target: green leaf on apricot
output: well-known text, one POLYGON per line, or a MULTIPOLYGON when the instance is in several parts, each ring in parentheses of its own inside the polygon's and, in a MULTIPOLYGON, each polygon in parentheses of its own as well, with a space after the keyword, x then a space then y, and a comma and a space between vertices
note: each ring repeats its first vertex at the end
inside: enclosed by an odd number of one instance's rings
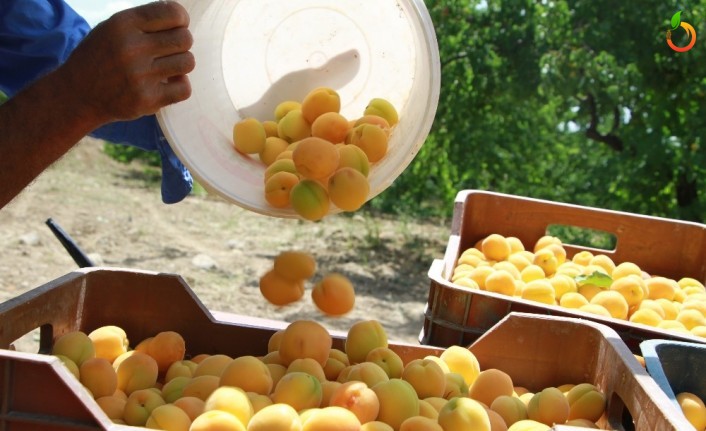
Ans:
POLYGON ((591 285, 595 285, 601 288, 608 288, 612 283, 613 279, 608 275, 600 271, 596 271, 591 274, 586 275, 582 274, 575 277, 575 280, 579 286, 590 284, 591 285))

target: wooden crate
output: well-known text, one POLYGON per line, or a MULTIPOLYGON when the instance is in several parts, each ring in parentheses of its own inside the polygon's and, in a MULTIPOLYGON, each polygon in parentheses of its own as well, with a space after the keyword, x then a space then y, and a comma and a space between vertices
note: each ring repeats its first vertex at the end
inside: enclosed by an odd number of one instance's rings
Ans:
POLYGON ((608 255, 617 263, 628 261, 635 263, 650 274, 675 278, 692 277, 706 283, 706 226, 700 224, 560 203, 497 193, 472 190, 458 192, 455 203, 450 236, 443 260, 434 261, 429 269, 430 288, 425 311, 425 321, 420 337, 421 343, 442 346, 454 344, 470 344, 507 314, 514 311, 582 318, 608 325, 617 331, 634 353, 639 353, 639 343, 646 339, 657 338, 695 342, 706 342, 703 338, 659 329, 626 321, 539 303, 480 290, 463 289, 450 282, 457 260, 463 251, 474 246, 477 241, 492 233, 517 237, 528 247, 533 246, 539 238, 547 234, 547 228, 553 224, 607 232, 617 239, 615 249, 607 250, 565 243, 568 259, 581 250, 608 255))
MULTIPOLYGON (((177 331, 186 338, 187 356, 203 353, 220 353, 233 356, 266 354, 268 340, 275 331, 284 328, 288 323, 208 311, 181 277, 171 274, 101 268, 87 268, 70 273, 0 305, 0 429, 34 431, 127 430, 136 428, 112 423, 103 413, 89 394, 57 358, 47 355, 56 337, 73 330, 88 332, 103 325, 117 325, 125 329, 129 339, 135 342, 165 330, 177 331), (41 334, 38 353, 15 352, 9 349, 14 341, 39 327, 41 334)), ((469 347, 478 359, 482 369, 497 368, 506 371, 517 384, 535 390, 566 383, 592 382, 608 395, 608 410, 601 423, 606 429, 669 430, 684 429, 685 420, 677 414, 666 396, 638 363, 614 331, 606 326, 592 322, 532 314, 510 313, 469 347)), ((406 361, 441 354, 443 348, 391 342, 390 347, 406 361)), ((332 332, 334 347, 343 348, 345 334, 332 332)), ((557 426, 557 430, 580 430, 574 427, 557 426)))

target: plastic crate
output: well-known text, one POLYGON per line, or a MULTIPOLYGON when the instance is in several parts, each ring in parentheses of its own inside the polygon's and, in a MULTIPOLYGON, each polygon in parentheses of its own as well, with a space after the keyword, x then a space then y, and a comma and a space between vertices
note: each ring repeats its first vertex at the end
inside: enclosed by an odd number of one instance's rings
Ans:
POLYGON ((429 269, 430 288, 424 314, 424 325, 420 335, 420 343, 441 346, 456 344, 470 344, 507 314, 513 311, 581 318, 605 324, 616 330, 634 353, 639 353, 639 342, 654 338, 703 343, 706 339, 579 311, 516 298, 485 291, 464 289, 453 284, 450 279, 460 254, 491 233, 517 237, 528 247, 548 233, 547 228, 552 224, 608 232, 616 237, 616 249, 606 250, 564 243, 568 259, 581 250, 608 255, 617 263, 628 261, 633 262, 649 273, 673 278, 690 277, 706 282, 706 226, 701 224, 600 209, 483 191, 467 190, 458 193, 455 202, 451 232, 443 260, 435 260, 429 269))
POLYGON ((689 392, 699 396, 702 400, 706 400, 706 379, 703 374, 706 370, 706 345, 693 343, 665 340, 646 340, 640 344, 646 367, 648 372, 677 408, 680 408, 675 396, 682 392, 689 392))
MULTIPOLYGON (((202 353, 224 353, 232 356, 265 354, 270 336, 288 323, 210 311, 205 308, 181 277, 176 275, 101 268, 87 268, 70 273, 0 305, 0 430, 58 431, 89 430, 128 430, 136 428, 112 423, 103 413, 89 394, 57 358, 45 354, 8 351, 14 340, 40 327, 40 352, 49 352, 54 338, 72 330, 90 331, 100 326, 111 324, 122 326, 132 343, 164 330, 173 330, 182 334, 186 340, 187 356, 202 353)), ((567 383, 590 382, 601 388, 607 394, 608 410, 601 423, 606 429, 669 430, 685 429, 685 419, 674 412, 675 407, 640 365, 614 331, 605 326, 592 322, 531 314, 511 313, 469 347, 478 359, 482 369, 497 368, 506 371, 517 384, 535 390, 567 383)), ((442 353, 443 348, 391 342, 390 346, 406 361, 442 353)), ((344 334, 332 331, 334 347, 343 348, 344 334)), ((580 430, 574 427, 557 426, 557 430, 580 430)))

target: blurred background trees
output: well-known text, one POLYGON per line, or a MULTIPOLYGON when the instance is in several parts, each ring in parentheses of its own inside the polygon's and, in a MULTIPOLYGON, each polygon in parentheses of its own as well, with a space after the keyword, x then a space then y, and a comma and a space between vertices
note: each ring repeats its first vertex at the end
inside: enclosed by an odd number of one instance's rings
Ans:
MULTIPOLYGON (((409 169, 371 205, 382 210, 433 215, 449 215, 456 192, 462 189, 482 189, 618 210, 704 222, 706 209, 706 44, 699 37, 706 38, 706 0, 678 4, 657 0, 626 1, 598 0, 426 0, 435 26, 441 55, 442 88, 437 114, 430 136, 409 169), (698 37, 694 49, 678 54, 665 44, 671 17, 682 8, 682 20, 694 26, 698 37)), ((676 29, 671 38, 678 47, 689 43, 684 29, 676 29)))

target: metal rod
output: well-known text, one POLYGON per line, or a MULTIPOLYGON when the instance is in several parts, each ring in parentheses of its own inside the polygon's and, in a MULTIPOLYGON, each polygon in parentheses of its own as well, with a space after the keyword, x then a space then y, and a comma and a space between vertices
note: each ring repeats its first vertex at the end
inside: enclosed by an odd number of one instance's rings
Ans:
POLYGON ((78 264, 80 268, 91 267, 95 266, 89 257, 84 253, 73 239, 51 218, 46 220, 46 224, 68 252, 76 263, 78 264))

